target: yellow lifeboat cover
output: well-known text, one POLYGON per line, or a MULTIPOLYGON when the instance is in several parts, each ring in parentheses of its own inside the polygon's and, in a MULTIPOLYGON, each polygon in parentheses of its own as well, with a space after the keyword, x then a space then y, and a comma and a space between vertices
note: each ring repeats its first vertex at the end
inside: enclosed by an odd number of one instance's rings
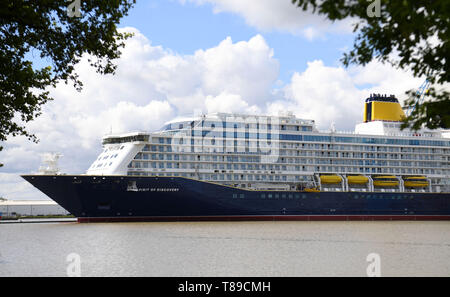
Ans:
POLYGON ((337 175, 321 175, 320 178, 322 184, 334 184, 341 183, 342 179, 342 177, 337 175))
POLYGON ((352 176, 347 176, 348 183, 351 184, 366 184, 368 181, 369 180, 368 177, 360 175, 354 175, 352 176))
POLYGON ((394 176, 375 176, 377 177, 372 177, 374 186, 398 186, 399 184, 399 183, 398 179, 394 176))
POLYGON ((404 183, 405 187, 425 187, 429 185, 429 183, 426 177, 422 176, 410 176, 404 178, 404 183))

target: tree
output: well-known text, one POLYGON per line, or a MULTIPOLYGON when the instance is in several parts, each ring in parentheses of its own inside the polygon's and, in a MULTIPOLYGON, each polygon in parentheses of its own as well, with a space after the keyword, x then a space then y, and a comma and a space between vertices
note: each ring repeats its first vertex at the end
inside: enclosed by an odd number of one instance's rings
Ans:
POLYGON ((52 99, 49 95, 48 87, 55 87, 58 81, 71 82, 77 90, 81 90, 82 84, 73 68, 85 53, 90 55, 89 63, 101 74, 114 74, 116 67, 111 61, 120 57, 120 48, 124 46, 124 40, 129 38, 131 34, 118 32, 116 26, 134 4, 134 0, 0 0, 0 141, 5 141, 8 136, 24 135, 33 141, 38 142, 36 136, 26 131, 24 124, 35 119, 41 112, 42 105, 52 99), (39 68, 29 59, 33 56, 39 56, 41 62, 49 64, 39 68))
MULTIPOLYGON (((357 34, 352 50, 344 54, 342 61, 346 67, 352 64, 366 65, 373 60, 389 63, 399 68, 412 70, 415 77, 424 76, 434 85, 427 96, 430 100, 425 102, 416 108, 408 117, 403 120, 402 128, 410 127, 417 130, 423 125, 431 129, 440 128, 450 128, 450 93, 444 90, 443 85, 450 82, 450 1, 442 0, 337 0, 292 0, 293 4, 302 9, 325 16, 332 21, 348 18, 354 19, 353 29, 357 34)), ((405 103, 405 107, 413 107, 416 101, 414 90, 407 91, 409 98, 405 103)))

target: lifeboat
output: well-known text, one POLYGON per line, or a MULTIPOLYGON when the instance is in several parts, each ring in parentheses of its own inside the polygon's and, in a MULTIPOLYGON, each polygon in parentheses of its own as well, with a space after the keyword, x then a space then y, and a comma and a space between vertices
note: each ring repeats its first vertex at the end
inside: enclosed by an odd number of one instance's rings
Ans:
POLYGON ((348 184, 367 184, 369 180, 368 177, 361 175, 349 175, 351 176, 347 176, 348 184))
POLYGON ((304 191, 307 192, 319 192, 321 191, 317 188, 305 188, 304 191))
POLYGON ((391 187, 398 186, 399 184, 399 180, 394 176, 376 176, 372 177, 373 181, 373 185, 379 187, 391 187))
POLYGON ((403 178, 405 187, 413 187, 417 188, 426 187, 430 184, 425 176, 408 176, 410 177, 405 177, 403 178))
POLYGON ((321 184, 338 184, 342 182, 342 177, 338 175, 321 175, 320 178, 321 184))

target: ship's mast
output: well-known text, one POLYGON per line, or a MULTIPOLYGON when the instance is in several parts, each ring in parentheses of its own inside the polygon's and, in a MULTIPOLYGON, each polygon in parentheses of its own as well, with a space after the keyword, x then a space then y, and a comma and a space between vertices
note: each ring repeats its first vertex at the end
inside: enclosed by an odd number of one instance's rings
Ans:
POLYGON ((58 165, 59 158, 63 156, 62 154, 58 153, 44 153, 46 154, 42 154, 42 164, 39 169, 39 173, 44 175, 48 175, 59 174, 60 172, 58 165))

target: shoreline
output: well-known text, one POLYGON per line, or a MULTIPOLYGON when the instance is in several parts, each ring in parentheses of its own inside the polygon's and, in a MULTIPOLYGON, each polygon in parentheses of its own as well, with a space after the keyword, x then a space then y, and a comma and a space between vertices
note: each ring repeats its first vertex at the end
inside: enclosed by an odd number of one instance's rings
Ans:
POLYGON ((0 220, 0 224, 10 224, 31 223, 60 223, 77 222, 77 218, 73 217, 65 217, 61 218, 29 218, 9 219, 2 219, 0 220))

